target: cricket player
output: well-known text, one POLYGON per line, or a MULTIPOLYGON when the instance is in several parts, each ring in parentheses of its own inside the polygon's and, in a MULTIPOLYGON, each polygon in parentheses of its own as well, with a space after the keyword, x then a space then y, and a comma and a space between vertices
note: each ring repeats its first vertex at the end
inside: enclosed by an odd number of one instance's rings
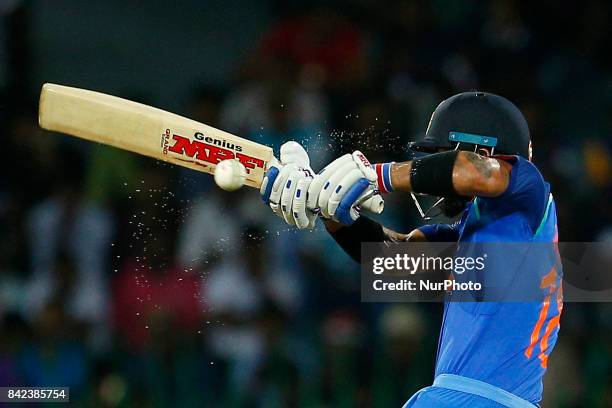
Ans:
MULTIPOLYGON (((372 166, 361 152, 347 154, 333 161, 316 175, 310 168, 307 154, 296 142, 289 142, 281 148, 280 158, 268 171, 261 189, 262 199, 286 222, 299 228, 312 228, 317 217, 323 218, 327 231, 348 254, 360 262, 360 242, 430 241, 466 243, 523 243, 527 246, 548 242, 553 249, 558 238, 555 205, 549 185, 532 162, 531 139, 526 120, 517 107, 505 98, 485 92, 465 92, 443 101, 434 111, 423 140, 411 143, 411 149, 424 153, 419 158, 401 163, 382 163, 372 166), (395 193, 427 194, 440 198, 436 204, 445 215, 458 218, 457 223, 425 225, 407 234, 395 232, 360 214, 359 203, 372 194, 395 193)), ((526 248, 522 253, 511 253, 502 259, 491 259, 495 268, 486 270, 487 279, 501 279, 510 292, 526 284, 537 288, 537 298, 526 301, 454 301, 452 293, 445 302, 433 384, 412 396, 403 407, 535 407, 542 399, 542 379, 557 338, 562 307, 561 268, 556 257, 536 257, 526 248), (509 274, 517 279, 503 280, 509 274)))

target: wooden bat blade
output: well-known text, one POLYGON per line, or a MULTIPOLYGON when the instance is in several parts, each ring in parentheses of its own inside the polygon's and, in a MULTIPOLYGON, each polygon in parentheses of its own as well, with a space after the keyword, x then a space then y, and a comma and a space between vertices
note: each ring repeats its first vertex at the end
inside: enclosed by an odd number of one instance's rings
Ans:
POLYGON ((39 123, 42 128, 109 145, 192 169, 213 174, 217 163, 226 159, 237 159, 247 168, 246 185, 258 188, 261 184, 267 164, 273 156, 272 148, 251 141, 184 117, 156 108, 110 95, 83 89, 47 83, 42 86, 39 105, 39 123))

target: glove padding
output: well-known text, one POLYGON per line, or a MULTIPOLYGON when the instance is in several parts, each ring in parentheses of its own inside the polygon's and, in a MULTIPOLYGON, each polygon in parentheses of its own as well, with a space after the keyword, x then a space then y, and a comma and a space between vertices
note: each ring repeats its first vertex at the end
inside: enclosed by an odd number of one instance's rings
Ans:
POLYGON ((351 154, 347 154, 335 160, 323 169, 310 184, 308 192, 307 209, 314 213, 319 212, 325 218, 330 218, 344 225, 351 225, 360 215, 359 204, 371 197, 378 194, 376 173, 367 159, 360 151, 356 151, 351 154))
POLYGON ((314 173, 310 167, 310 161, 307 153, 301 145, 293 141, 289 141, 282 145, 280 151, 280 161, 274 157, 270 162, 260 189, 262 200, 269 205, 273 212, 286 221, 289 225, 294 225, 301 229, 308 228, 313 228, 316 220, 316 213, 308 210, 306 204, 308 188, 313 180, 314 173))

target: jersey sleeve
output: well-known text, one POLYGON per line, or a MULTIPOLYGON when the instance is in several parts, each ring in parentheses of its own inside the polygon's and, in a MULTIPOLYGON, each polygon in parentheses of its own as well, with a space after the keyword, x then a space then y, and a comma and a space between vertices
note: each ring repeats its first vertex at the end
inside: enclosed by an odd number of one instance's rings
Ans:
POLYGON ((459 233, 458 224, 428 224, 418 228, 425 236, 428 241, 433 242, 456 242, 459 237, 459 233))
POLYGON ((525 216, 534 232, 540 223, 545 212, 550 192, 550 186, 544 180, 541 174, 535 165, 529 161, 519 156, 495 156, 494 157, 507 161, 513 165, 508 186, 505 192, 498 197, 490 198, 479 197, 479 200, 486 202, 489 210, 498 214, 506 214, 516 212, 520 212, 525 216))

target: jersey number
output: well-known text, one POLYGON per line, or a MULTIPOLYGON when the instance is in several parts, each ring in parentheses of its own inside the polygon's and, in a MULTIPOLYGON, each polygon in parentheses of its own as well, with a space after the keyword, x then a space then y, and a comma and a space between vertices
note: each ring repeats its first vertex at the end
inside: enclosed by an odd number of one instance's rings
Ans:
POLYGON ((529 347, 525 350, 525 356, 530 359, 536 346, 539 342, 541 351, 538 357, 540 360, 540 365, 545 369, 547 368, 548 356, 546 353, 548 346, 549 337, 560 325, 561 312, 563 307, 562 296, 562 288, 557 286, 557 272, 556 267, 553 267, 550 272, 543 277, 541 281, 540 288, 548 291, 548 293, 543 301, 538 320, 531 334, 529 347), (551 300, 555 294, 558 313, 548 321, 543 335, 540 339, 540 333, 547 318, 551 300))

